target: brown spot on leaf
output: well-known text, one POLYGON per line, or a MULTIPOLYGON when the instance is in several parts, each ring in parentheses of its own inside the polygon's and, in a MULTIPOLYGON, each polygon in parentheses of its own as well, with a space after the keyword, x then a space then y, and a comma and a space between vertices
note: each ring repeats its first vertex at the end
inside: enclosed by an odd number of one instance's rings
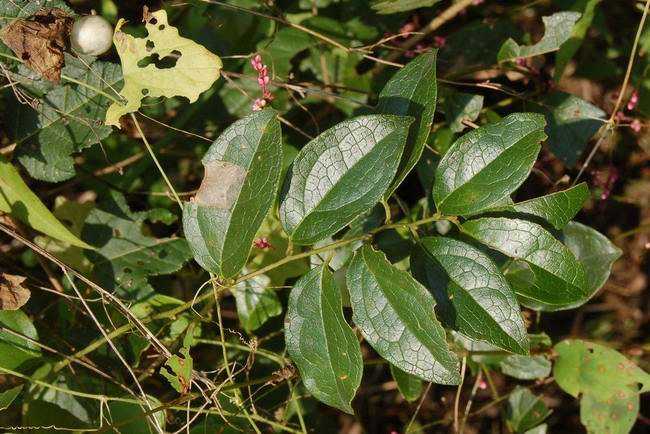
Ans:
POLYGON ((194 199, 195 203, 220 209, 230 209, 233 205, 237 198, 244 182, 247 171, 242 167, 229 162, 216 160, 205 164, 205 175, 200 187, 194 199))
POLYGON ((48 81, 59 82, 64 61, 64 50, 66 46, 66 41, 71 30, 73 19, 60 8, 43 8, 27 19, 16 19, 0 31, 0 38, 24 63, 29 68, 35 71, 48 81))
POLYGON ((16 310, 23 306, 29 299, 31 294, 29 290, 23 287, 22 285, 26 279, 25 277, 3 273, 0 276, 0 310, 16 310))

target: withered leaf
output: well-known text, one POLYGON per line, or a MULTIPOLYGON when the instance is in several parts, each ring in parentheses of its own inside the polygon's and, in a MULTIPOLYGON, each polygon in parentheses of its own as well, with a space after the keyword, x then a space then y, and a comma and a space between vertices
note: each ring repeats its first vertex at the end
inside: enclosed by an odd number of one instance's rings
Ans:
POLYGON ((9 24, 0 31, 0 39, 5 44, 23 61, 26 66, 42 75, 46 79, 53 82, 60 82, 61 70, 64 65, 64 50, 66 46, 66 41, 71 29, 73 18, 60 8, 43 8, 27 19, 16 19, 9 24))
POLYGON ((22 285, 26 278, 22 276, 8 274, 3 272, 0 276, 0 310, 16 310, 22 307, 29 299, 31 294, 29 290, 23 287, 22 285))

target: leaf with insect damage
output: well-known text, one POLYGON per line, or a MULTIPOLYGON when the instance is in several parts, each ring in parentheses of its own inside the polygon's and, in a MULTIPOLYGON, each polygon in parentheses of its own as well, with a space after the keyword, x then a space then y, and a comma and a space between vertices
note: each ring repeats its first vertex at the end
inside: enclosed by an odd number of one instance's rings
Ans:
POLYGON ((23 306, 29 299, 31 294, 29 290, 22 285, 26 279, 26 277, 2 273, 0 276, 0 310, 16 310, 23 306))

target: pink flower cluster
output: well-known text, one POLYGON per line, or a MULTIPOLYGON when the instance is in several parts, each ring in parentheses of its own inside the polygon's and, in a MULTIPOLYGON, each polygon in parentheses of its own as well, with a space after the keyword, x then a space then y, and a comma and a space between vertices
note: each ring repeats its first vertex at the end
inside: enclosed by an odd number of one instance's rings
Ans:
MULTIPOLYGON (((616 120, 619 122, 629 122, 629 126, 633 131, 637 133, 641 131, 643 125, 639 119, 628 116, 622 111, 618 111, 616 114, 616 120)), ((639 97, 638 93, 635 89, 631 95, 625 107, 629 111, 633 111, 637 106, 639 101, 639 97)), ((618 94, 615 94, 615 97, 618 97, 618 94)))
POLYGON ((270 78, 267 65, 263 64, 262 57, 257 53, 251 60, 251 64, 254 70, 258 72, 257 82, 262 92, 262 98, 257 98, 254 102, 252 108, 253 111, 260 111, 270 102, 275 98, 273 96, 268 88, 270 82, 270 78))
POLYGON ((269 238, 263 237, 256 239, 253 242, 253 246, 258 249, 266 250, 267 249, 272 248, 272 246, 268 239, 269 238))

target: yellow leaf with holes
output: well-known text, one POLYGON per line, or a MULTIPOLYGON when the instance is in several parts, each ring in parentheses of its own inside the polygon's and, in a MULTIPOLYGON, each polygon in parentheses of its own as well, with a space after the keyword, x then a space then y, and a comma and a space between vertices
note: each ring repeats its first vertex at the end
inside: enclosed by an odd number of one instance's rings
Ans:
POLYGON ((144 18, 148 34, 147 38, 136 38, 121 31, 125 21, 120 19, 116 27, 113 40, 121 60, 124 82, 124 86, 120 92, 125 102, 121 103, 114 102, 107 110, 105 124, 120 127, 119 118, 124 115, 139 110, 143 97, 167 97, 182 96, 188 98, 190 102, 196 101, 201 93, 209 89, 218 78, 222 67, 221 59, 202 46, 189 39, 180 36, 178 29, 168 24, 166 11, 160 10, 149 14, 145 9, 144 18))

